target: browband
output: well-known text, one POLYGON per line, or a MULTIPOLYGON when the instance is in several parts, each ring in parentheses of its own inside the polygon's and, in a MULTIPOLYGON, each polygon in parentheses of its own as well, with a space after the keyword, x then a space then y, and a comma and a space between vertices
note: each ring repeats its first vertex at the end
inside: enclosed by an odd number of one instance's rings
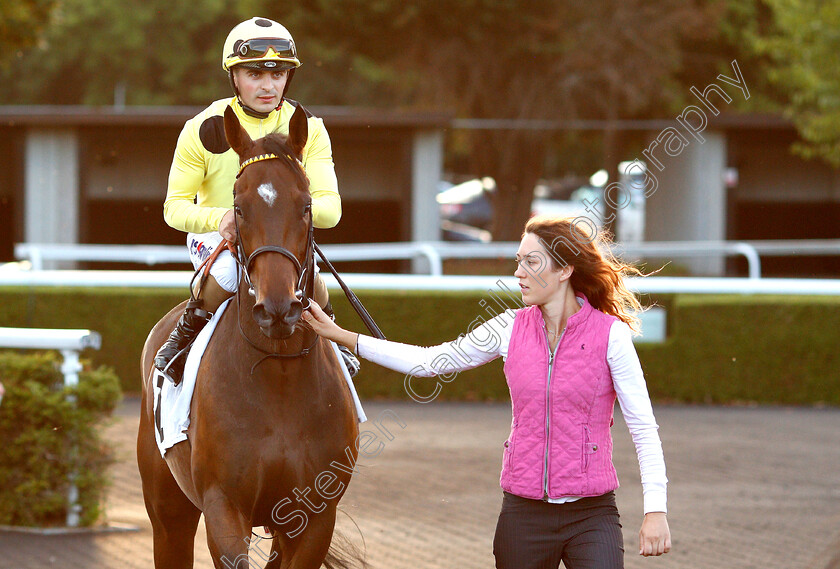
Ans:
POLYGON ((279 159, 280 157, 272 153, 260 155, 250 158, 245 161, 240 165, 239 170, 236 176, 237 179, 246 167, 256 162, 272 159, 279 159))

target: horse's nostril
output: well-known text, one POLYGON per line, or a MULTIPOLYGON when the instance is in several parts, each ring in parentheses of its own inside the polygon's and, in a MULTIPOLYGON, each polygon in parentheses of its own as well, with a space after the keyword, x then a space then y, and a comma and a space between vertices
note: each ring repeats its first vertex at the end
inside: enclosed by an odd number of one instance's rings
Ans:
POLYGON ((262 303, 258 303, 253 308, 253 315, 255 320, 259 323, 265 323, 271 321, 271 316, 262 303))
POLYGON ((290 303, 289 308, 285 315, 283 319, 286 323, 290 325, 294 325, 299 319, 302 313, 302 304, 299 300, 295 300, 290 303))
POLYGON ((263 327, 270 327, 278 324, 282 324, 291 327, 297 323, 302 313, 302 303, 297 300, 292 300, 287 306, 285 310, 270 303, 257 303, 253 308, 253 317, 258 324, 263 327))

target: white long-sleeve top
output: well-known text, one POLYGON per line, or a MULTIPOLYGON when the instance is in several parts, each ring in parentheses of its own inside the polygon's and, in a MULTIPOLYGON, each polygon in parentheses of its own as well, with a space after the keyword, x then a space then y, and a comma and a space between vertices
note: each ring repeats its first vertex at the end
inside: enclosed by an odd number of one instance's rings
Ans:
MULTIPOLYGON (((644 512, 666 512, 667 495, 666 491, 667 481, 664 457, 656 423, 640 362, 632 342, 632 332, 627 324, 618 320, 611 326, 608 344, 607 359, 618 401, 635 446, 640 467, 644 498, 644 512)), ((478 367, 499 357, 507 358, 513 326, 513 311, 508 310, 452 341, 429 347, 423 347, 382 340, 360 334, 357 346, 358 355, 370 361, 399 372, 419 377, 430 377, 440 374, 450 374, 478 367)), ((561 498, 550 502, 570 501, 579 498, 561 498)))

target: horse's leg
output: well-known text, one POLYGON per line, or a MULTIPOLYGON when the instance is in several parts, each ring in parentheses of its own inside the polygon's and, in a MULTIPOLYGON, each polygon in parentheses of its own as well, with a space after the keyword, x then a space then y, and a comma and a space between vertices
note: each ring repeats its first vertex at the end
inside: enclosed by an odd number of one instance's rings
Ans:
POLYGON ((321 567, 330 549, 336 518, 336 509, 334 505, 324 511, 310 517, 307 526, 299 538, 292 544, 293 550, 283 557, 282 563, 275 565, 266 565, 266 569, 275 569, 275 567, 285 569, 317 569, 321 567))
POLYGON ((224 494, 217 490, 211 490, 204 493, 205 521, 207 532, 208 544, 216 569, 250 569, 248 550, 251 536, 251 525, 244 515, 236 509, 224 494))
MULTIPOLYGON (((269 556, 268 555, 266 566, 265 564, 264 569, 278 569, 283 566, 282 563, 283 555, 284 551, 282 547, 281 541, 278 537, 273 538, 269 556)), ((263 559, 267 559, 264 556, 263 559)))
POLYGON ((161 456, 156 444, 151 422, 144 408, 141 413, 137 447, 139 471, 141 475, 145 505, 153 528, 154 551, 155 567, 161 569, 192 569, 195 533, 201 512, 186 496, 181 490, 161 456))

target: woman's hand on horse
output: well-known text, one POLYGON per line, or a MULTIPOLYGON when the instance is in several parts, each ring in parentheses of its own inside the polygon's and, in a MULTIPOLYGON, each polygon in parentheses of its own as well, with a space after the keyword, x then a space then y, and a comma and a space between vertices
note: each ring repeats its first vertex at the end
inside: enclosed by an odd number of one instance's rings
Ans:
POLYGON ((231 243, 236 243, 236 229, 233 209, 232 209, 226 212, 221 221, 219 227, 219 232, 222 237, 231 243))
POLYGON ((345 346, 350 350, 355 351, 358 338, 358 334, 344 329, 339 326, 328 316, 324 312, 318 304, 312 300, 308 309, 303 312, 302 319, 305 321, 321 336, 334 341, 345 346))

